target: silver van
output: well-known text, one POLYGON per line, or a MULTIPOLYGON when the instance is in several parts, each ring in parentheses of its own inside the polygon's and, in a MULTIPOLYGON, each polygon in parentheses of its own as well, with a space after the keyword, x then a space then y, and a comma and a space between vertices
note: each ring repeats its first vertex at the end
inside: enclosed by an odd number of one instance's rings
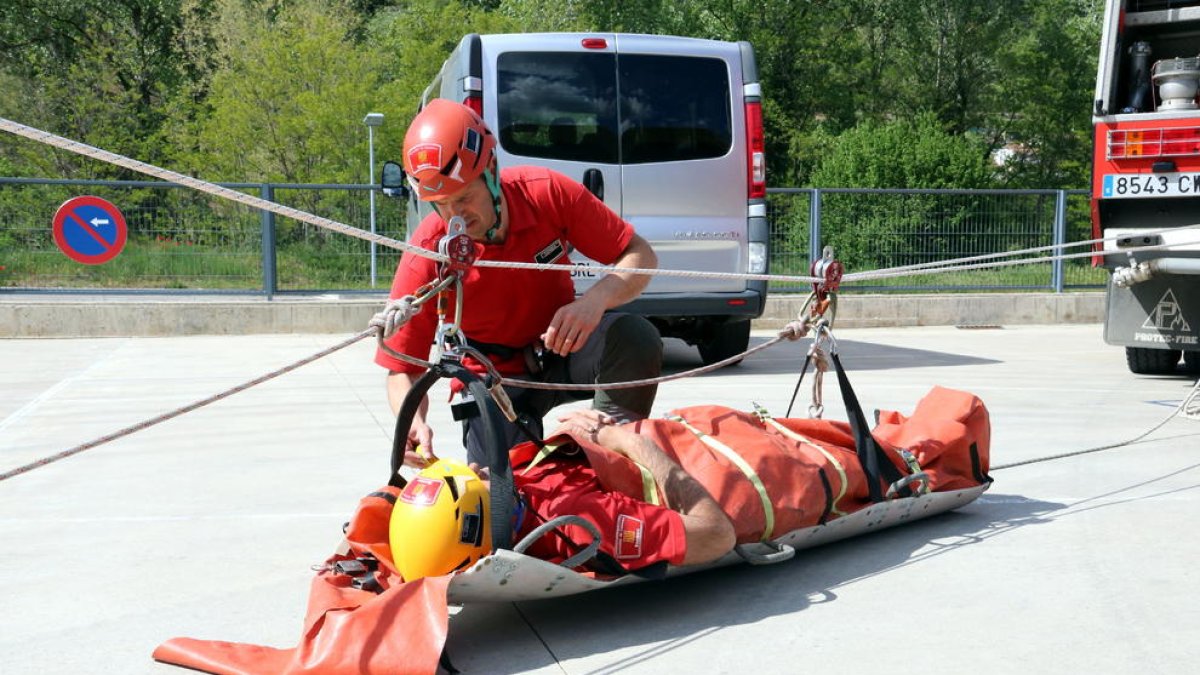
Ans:
MULTIPOLYGON (((768 241, 760 88, 751 44, 652 35, 548 34, 466 35, 424 93, 421 106, 433 98, 448 98, 474 107, 497 136, 499 166, 532 165, 548 166, 581 182, 653 245, 663 269, 766 273, 768 241)), ((681 338, 699 347, 702 360, 707 364, 737 354, 747 348, 751 319, 761 315, 765 305, 766 281, 657 276, 639 298, 621 309, 648 316, 664 336, 681 338)), ((574 251, 576 285, 580 293, 595 281, 594 263, 574 251)), ((416 219, 428 212, 413 198, 410 218, 416 219)))

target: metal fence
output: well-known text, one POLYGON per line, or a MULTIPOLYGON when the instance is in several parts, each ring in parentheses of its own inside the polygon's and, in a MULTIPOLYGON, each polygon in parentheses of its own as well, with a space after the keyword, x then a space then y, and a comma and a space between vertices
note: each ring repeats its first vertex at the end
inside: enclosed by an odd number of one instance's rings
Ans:
MULTIPOLYGON (((1089 194, 1087 190, 940 190, 817 188, 774 188, 768 190, 768 217, 771 233, 771 273, 806 275, 810 261, 819 257, 823 245, 832 245, 848 271, 858 272, 1015 251, 1092 239, 1089 194)), ((1095 288, 1104 286, 1107 273, 1082 259, 892 278, 854 284, 849 290, 990 290, 1095 288)), ((794 284, 776 283, 771 288, 781 291, 799 290, 794 284)), ((1087 251, 1079 246, 1067 252, 1087 251)))
MULTIPOLYGON (((255 294, 386 291, 400 252, 167 183, 140 181, 100 181, 0 178, 0 291, 171 293, 251 293, 255 294), (82 265, 67 258, 55 246, 50 223, 60 203, 83 193, 105 198, 122 210, 129 230, 124 252, 104 265, 82 265)), ((823 244, 833 244, 848 271, 863 271, 1090 239, 1087 191, 1038 190, 1018 191, 814 189, 773 188, 768 190, 772 273, 803 275, 823 244)), ((850 286, 845 289, 939 290, 1054 289, 1103 286, 1105 271, 1091 268, 1086 259, 975 271, 906 277, 850 286)), ((271 184, 232 183, 223 185, 369 231, 369 185, 271 184)), ((379 197, 374 231, 399 240, 406 237, 404 202, 379 197)), ((803 291, 804 284, 773 283, 773 291, 803 291)))

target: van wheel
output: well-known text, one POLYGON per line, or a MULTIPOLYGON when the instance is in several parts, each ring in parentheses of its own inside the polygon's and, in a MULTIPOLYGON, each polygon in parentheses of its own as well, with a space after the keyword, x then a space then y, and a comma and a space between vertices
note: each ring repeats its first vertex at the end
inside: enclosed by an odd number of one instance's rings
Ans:
MULTIPOLYGON (((751 324, 749 320, 726 323, 716 327, 708 341, 699 343, 698 348, 703 364, 709 365, 744 352, 748 348, 751 324)), ((730 365, 740 364, 739 360, 730 365)))
POLYGON ((1180 350, 1165 350, 1146 348, 1126 347, 1126 357, 1129 370, 1136 374, 1144 374, 1157 375, 1174 373, 1181 356, 1180 350))
POLYGON ((1183 359, 1186 371, 1191 374, 1200 374, 1200 352, 1196 351, 1185 351, 1183 354, 1183 359))

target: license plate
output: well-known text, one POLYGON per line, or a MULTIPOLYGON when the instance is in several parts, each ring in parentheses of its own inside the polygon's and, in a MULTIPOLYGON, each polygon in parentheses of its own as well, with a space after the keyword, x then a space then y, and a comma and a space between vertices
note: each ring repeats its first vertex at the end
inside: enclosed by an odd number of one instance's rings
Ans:
POLYGON ((1200 171, 1180 173, 1131 174, 1108 174, 1103 176, 1102 191, 1102 199, 1196 196, 1200 194, 1200 171))

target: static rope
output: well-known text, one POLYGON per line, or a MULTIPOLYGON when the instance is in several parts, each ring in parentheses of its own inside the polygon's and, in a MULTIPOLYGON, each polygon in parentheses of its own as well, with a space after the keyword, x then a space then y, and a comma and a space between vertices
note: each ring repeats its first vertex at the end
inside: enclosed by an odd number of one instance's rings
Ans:
POLYGON ((1192 410, 1189 406, 1197 397, 1200 392, 1200 379, 1198 379, 1188 396, 1162 421, 1150 429, 1134 438, 1121 442, 1088 449, 1064 453, 999 465, 990 468, 991 472, 1058 459, 1093 453, 1134 444, 1140 441, 1164 426, 1182 412, 1185 417, 1190 417, 1192 410))
POLYGON ((275 378, 351 345, 365 338, 377 334, 377 329, 372 327, 344 341, 291 364, 217 394, 171 411, 143 421, 94 440, 43 458, 0 474, 0 482, 38 468, 80 453, 84 451, 137 432, 205 406, 275 378))
MULTIPOLYGON (((0 117, 0 129, 45 144, 185 186, 193 189, 298 220, 316 226, 441 262, 449 260, 444 255, 293 208, 278 204, 59 136, 0 117)), ((848 282, 899 276, 916 276, 954 271, 1043 263, 1097 255, 1097 252, 1059 255, 976 265, 964 265, 960 263, 999 257, 1016 256, 1036 252, 1114 241, 1122 237, 1113 236, 1099 239, 1032 248, 1008 252, 848 274, 842 280, 848 282)), ((614 271, 647 276, 659 276, 811 283, 824 281, 812 276, 728 273, 638 268, 619 268, 611 266, 593 266, 591 270, 605 273, 614 271)), ((474 265, 485 267, 547 271, 577 271, 576 265, 545 264, 479 260, 474 265)), ((1198 242, 1178 242, 1171 244, 1123 248, 1121 253, 1132 253, 1169 248, 1198 242)), ((1199 227, 1199 224, 1138 233, 1146 235, 1199 227)))
MULTIPOLYGON (((1067 243, 1042 246, 1013 251, 972 256, 943 261, 938 261, 893 267, 882 270, 845 274, 843 280, 858 280, 883 277, 877 276, 886 273, 893 276, 904 276, 896 273, 932 269, 943 271, 940 267, 1016 256, 1097 244, 1120 239, 1130 235, 1126 234, 1067 243)), ((1109 255, 1117 255, 1127 252, 1137 252, 1151 250, 1159 250, 1176 246, 1200 243, 1200 240, 1174 243, 1123 248, 1119 251, 1108 252, 1109 255)), ((1139 230, 1136 234, 1140 237, 1151 237, 1170 232, 1176 232, 1200 228, 1200 223, 1178 227, 1149 230, 1139 230)), ((1027 262, 1048 262, 1058 259, 1068 259, 1065 254, 1055 256, 1034 258, 1027 262)), ((1102 254, 1101 252, 1092 251, 1079 254, 1071 254, 1070 257, 1082 257, 1102 254)), ((1015 264, 1027 264, 1023 262, 1015 264)))
POLYGON ((626 389, 659 384, 685 378, 708 373, 740 361, 744 358, 771 347, 785 339, 796 340, 803 336, 795 333, 797 322, 792 322, 779 331, 777 336, 760 345, 752 347, 741 353, 709 365, 675 374, 646 379, 615 383, 603 383, 581 384, 539 382, 502 377, 501 383, 515 387, 560 391, 586 391, 626 389))

